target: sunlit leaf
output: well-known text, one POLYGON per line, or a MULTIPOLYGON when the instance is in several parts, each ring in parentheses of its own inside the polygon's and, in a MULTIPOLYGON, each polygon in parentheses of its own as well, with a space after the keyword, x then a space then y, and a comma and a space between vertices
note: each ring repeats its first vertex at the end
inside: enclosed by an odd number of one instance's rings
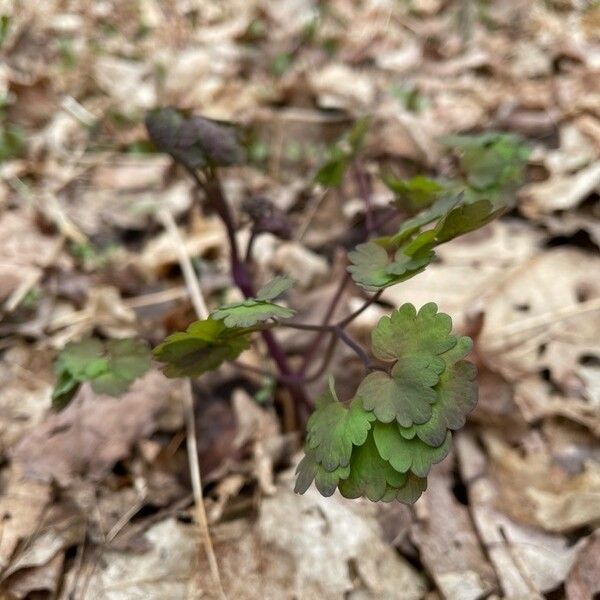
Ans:
POLYGON ((377 358, 386 361, 401 360, 418 356, 425 356, 432 363, 440 366, 434 370, 443 370, 443 362, 438 356, 444 352, 455 346, 457 341, 456 337, 451 334, 452 320, 448 315, 438 312, 438 307, 434 302, 423 305, 419 311, 411 303, 406 303, 389 315, 381 318, 378 324, 372 333, 372 340, 373 352, 377 358))

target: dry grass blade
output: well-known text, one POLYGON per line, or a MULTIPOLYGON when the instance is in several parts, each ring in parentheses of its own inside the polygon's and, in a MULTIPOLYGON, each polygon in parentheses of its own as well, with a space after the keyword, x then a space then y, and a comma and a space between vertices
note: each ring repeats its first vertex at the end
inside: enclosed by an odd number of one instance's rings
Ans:
MULTIPOLYGON (((195 516, 202 535, 204 547, 212 576, 220 597, 226 599, 222 585, 217 561, 209 531, 208 522, 204 503, 195 426, 195 418, 191 380, 186 378, 183 399, 184 417, 186 425, 186 438, 189 467, 195 504, 195 516)), ((170 235, 177 250, 181 268, 186 282, 195 311, 200 318, 206 319, 209 313, 194 269, 178 231, 172 213, 162 209, 159 216, 165 228, 170 235)))

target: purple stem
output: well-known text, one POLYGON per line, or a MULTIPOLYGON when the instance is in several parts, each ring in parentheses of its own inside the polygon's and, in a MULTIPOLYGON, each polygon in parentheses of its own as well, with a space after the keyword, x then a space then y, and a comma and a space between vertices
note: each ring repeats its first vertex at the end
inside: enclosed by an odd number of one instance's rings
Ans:
MULTIPOLYGON (((246 298, 256 296, 252 280, 245 264, 241 261, 236 236, 236 228, 233 216, 229 205, 223 194, 221 183, 215 170, 209 170, 207 181, 203 182, 194 170, 186 167, 189 173, 200 187, 204 189, 208 200, 223 222, 225 226, 230 249, 231 273, 234 282, 246 298)), ((263 330, 261 333, 270 355, 274 361, 281 375, 286 377, 294 375, 289 367, 285 353, 270 330, 263 330)), ((308 407, 312 406, 300 385, 288 384, 289 391, 299 410, 301 406, 308 407)))

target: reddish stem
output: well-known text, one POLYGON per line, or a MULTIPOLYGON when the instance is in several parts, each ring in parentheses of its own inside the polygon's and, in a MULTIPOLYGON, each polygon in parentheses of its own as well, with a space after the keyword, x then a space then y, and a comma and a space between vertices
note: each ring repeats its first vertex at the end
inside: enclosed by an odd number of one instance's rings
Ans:
POLYGON ((344 291, 350 280, 350 274, 346 272, 330 302, 327 310, 322 321, 322 329, 316 336, 312 342, 305 356, 299 371, 302 375, 305 373, 318 350, 327 331, 326 326, 329 324, 342 296, 344 291))
MULTIPOLYGON (((245 297, 255 297, 255 292, 253 282, 245 263, 241 261, 236 236, 236 225, 229 204, 223 194, 222 187, 216 171, 212 169, 207 170, 207 182, 203 181, 193 169, 186 167, 187 171, 204 191, 210 204, 217 213, 225 225, 230 251, 231 272, 233 280, 245 297)), ((288 364, 286 355, 270 330, 260 331, 270 354, 282 376, 291 377, 293 373, 288 364)), ((286 384, 299 411, 304 407, 312 406, 300 384, 286 384)))

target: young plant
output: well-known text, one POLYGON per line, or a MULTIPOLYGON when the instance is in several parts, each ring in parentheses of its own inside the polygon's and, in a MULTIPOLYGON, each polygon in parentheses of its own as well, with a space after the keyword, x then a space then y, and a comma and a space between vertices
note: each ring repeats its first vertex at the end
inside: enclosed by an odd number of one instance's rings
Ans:
MULTIPOLYGON (((365 240, 348 253, 349 266, 317 324, 296 323, 293 310, 277 301, 294 283, 282 275, 256 291, 253 276, 253 240, 266 231, 289 238, 289 222, 262 198, 259 210, 245 210, 252 220, 252 239, 243 253, 236 236, 239 224, 220 184, 219 168, 243 163, 244 154, 233 127, 197 116, 187 117, 172 108, 161 108, 147 115, 146 125, 155 148, 168 154, 189 173, 203 193, 206 208, 216 213, 226 226, 232 279, 246 300, 218 308, 206 319, 193 322, 185 331, 172 334, 153 350, 168 377, 197 377, 229 360, 239 368, 257 371, 289 390, 300 423, 307 418, 305 455, 297 467, 296 491, 303 494, 313 482, 320 493, 328 497, 337 489, 347 498, 365 497, 373 501, 415 502, 425 489, 431 465, 442 460, 450 450, 452 432, 462 427, 477 401, 476 367, 465 359, 473 347, 469 337, 452 334, 452 321, 431 302, 419 308, 407 303, 381 319, 372 332, 370 354, 347 333, 347 326, 380 297, 384 289, 420 274, 434 258, 437 246, 479 228, 511 208, 510 188, 519 182, 527 154, 520 142, 511 136, 492 134, 450 140, 458 154, 461 177, 451 181, 434 181, 423 176, 404 181, 388 174, 383 179, 396 195, 392 213, 385 213, 386 234, 382 236, 370 199, 370 178, 360 162, 360 153, 370 120, 362 119, 329 151, 326 162, 317 173, 316 181, 325 186, 340 186, 350 170, 365 204, 365 240), (339 342, 348 345, 363 364, 364 376, 351 399, 339 399, 332 378, 326 391, 313 403, 306 393, 306 384, 324 376, 339 342), (274 331, 283 328, 315 331, 299 367, 293 369, 274 331), (243 365, 236 360, 256 333, 262 337, 276 373, 243 365), (333 314, 351 280, 365 291, 364 304, 348 316, 333 323, 333 314), (390 233, 389 224, 398 222, 390 233), (486 157, 477 155, 477 146, 486 157)), ((68 377, 81 381, 80 372, 68 370, 68 377)))

